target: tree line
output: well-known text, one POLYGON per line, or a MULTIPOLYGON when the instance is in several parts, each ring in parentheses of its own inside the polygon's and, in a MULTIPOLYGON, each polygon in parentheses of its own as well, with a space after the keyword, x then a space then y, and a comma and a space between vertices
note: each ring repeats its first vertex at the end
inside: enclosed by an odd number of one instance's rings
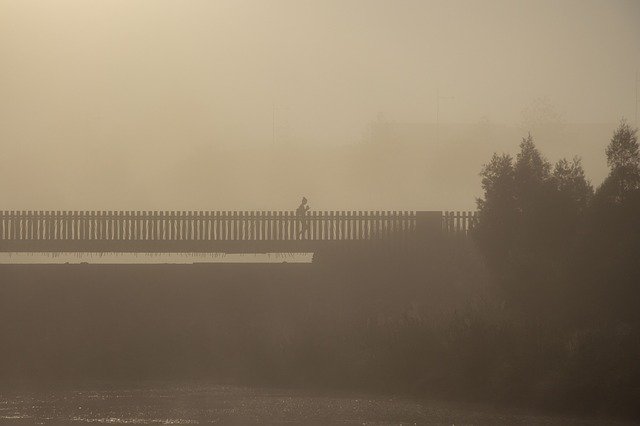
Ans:
POLYGON ((495 154, 481 171, 483 196, 477 200, 480 222, 474 235, 496 285, 507 303, 525 313, 538 317, 549 316, 565 319, 580 317, 604 319, 637 320, 639 316, 636 302, 640 292, 640 157, 636 130, 622 119, 605 150, 609 172, 604 182, 595 189, 586 177, 579 156, 571 160, 561 159, 552 165, 537 148, 531 135, 523 138, 516 156, 495 154))

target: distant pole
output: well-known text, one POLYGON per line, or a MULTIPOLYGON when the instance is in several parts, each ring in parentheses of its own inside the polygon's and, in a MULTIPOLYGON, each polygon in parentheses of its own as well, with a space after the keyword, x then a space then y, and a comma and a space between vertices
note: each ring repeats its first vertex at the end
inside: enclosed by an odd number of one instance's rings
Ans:
POLYGON ((439 88, 437 89, 437 93, 436 100, 437 98, 436 119, 436 140, 438 143, 440 138, 439 135, 439 115, 440 103, 440 99, 454 99, 454 97, 441 97, 439 94, 439 88))
POLYGON ((437 100, 436 119, 436 142, 439 142, 439 99, 440 101, 439 89, 437 89, 437 100))
POLYGON ((276 145, 277 140, 277 136, 281 137, 280 143, 283 143, 282 137, 285 136, 284 143, 286 143, 286 137, 287 135, 286 130, 288 130, 287 125, 287 114, 282 112, 285 111, 285 112, 289 110, 289 108, 285 106, 277 106, 274 101, 272 105, 272 139, 273 145, 276 145), (281 120, 278 126, 277 119, 281 120), (277 114, 279 110, 281 113, 279 116, 277 114))
POLYGON ((636 73, 636 127, 638 127, 638 101, 639 103, 638 96, 638 83, 640 83, 640 75, 637 70, 636 73))

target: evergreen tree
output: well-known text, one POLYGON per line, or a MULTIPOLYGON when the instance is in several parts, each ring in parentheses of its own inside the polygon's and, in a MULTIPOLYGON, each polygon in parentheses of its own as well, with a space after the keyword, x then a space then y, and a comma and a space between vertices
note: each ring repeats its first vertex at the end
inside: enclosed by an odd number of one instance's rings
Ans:
POLYGON ((532 136, 529 134, 527 138, 523 138, 520 144, 520 151, 517 156, 514 170, 516 182, 521 190, 526 190, 535 186, 539 186, 543 184, 549 179, 551 166, 548 161, 544 158, 535 145, 532 136))
POLYGON ((637 129, 632 128, 626 120, 622 119, 620 125, 614 132, 614 134, 606 150, 607 162, 611 172, 599 190, 605 198, 619 204, 624 202, 629 193, 636 191, 640 188, 640 158, 639 147, 637 137, 637 129))
POLYGON ((580 161, 577 157, 571 162, 561 159, 552 170, 551 165, 536 147, 530 135, 522 139, 515 163, 509 155, 493 155, 491 161, 484 166, 481 173, 484 197, 477 200, 480 220, 475 232, 475 237, 489 266, 498 277, 505 291, 505 295, 533 312, 540 312, 559 285, 562 262, 575 244, 580 214, 585 210, 593 190, 586 178, 580 161))
POLYGON ((585 211, 590 200, 593 194, 593 188, 589 181, 587 180, 579 157, 574 157, 571 162, 565 159, 561 159, 555 164, 552 177, 556 188, 563 197, 569 201, 576 210, 577 214, 585 211))

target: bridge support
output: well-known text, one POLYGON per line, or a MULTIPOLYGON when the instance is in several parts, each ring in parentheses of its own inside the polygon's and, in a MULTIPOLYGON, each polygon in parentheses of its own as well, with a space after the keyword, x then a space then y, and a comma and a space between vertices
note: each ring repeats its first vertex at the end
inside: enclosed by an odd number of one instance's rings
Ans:
POLYGON ((442 233, 443 227, 442 211, 416 211, 416 236, 422 240, 431 239, 435 237, 439 237, 442 233))

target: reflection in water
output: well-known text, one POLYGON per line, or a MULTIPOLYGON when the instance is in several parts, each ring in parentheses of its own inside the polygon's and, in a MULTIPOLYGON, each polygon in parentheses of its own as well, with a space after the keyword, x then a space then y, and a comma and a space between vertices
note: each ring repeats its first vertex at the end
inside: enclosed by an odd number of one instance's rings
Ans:
POLYGON ((109 252, 105 253, 99 252, 0 252, 0 264, 80 264, 84 263, 91 264, 183 264, 208 263, 308 263, 312 261, 313 253, 204 253, 141 253, 109 252))
POLYGON ((274 423, 315 424, 422 424, 445 425, 480 424, 503 425, 521 424, 570 425, 591 425, 602 424, 602 419, 587 420, 537 415, 510 410, 498 412, 495 408, 474 405, 373 396, 331 396, 306 393, 302 391, 291 391, 196 384, 173 384, 156 382, 124 386, 102 385, 73 390, 55 390, 32 392, 0 392, 0 424, 66 423, 159 424, 193 424, 203 422, 218 422, 238 424, 274 423))

